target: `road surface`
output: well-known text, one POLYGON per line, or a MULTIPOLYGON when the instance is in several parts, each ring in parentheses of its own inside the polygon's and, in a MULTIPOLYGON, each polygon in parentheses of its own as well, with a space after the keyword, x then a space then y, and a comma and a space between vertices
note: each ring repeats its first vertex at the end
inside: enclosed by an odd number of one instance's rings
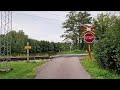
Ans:
POLYGON ((79 58, 81 57, 77 57, 74 55, 65 55, 67 56, 63 56, 55 58, 54 58, 42 67, 40 69, 38 72, 37 77, 36 75, 36 79, 91 79, 90 75, 86 72, 80 63, 80 62, 79 58))

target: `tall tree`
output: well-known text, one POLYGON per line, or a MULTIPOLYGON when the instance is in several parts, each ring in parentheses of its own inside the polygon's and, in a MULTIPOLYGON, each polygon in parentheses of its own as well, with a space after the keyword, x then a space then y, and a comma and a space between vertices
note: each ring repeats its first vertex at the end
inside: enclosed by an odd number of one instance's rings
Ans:
POLYGON ((96 28, 97 32, 96 36, 96 40, 98 40, 104 38, 105 34, 109 27, 110 27, 115 23, 113 23, 115 20, 115 16, 111 16, 110 13, 102 13, 97 15, 97 19, 94 19, 94 22, 97 27, 96 28))
POLYGON ((83 38, 79 38, 83 35, 81 33, 82 31, 81 24, 91 24, 91 19, 93 18, 91 18, 89 13, 85 11, 80 11, 78 12, 74 11, 70 11, 72 12, 68 12, 70 13, 66 15, 67 19, 66 19, 64 23, 63 21, 63 28, 65 28, 66 29, 63 35, 61 35, 61 37, 65 37, 64 41, 65 40, 71 40, 76 50, 77 49, 79 48, 80 49, 84 48, 82 47, 83 45, 83 38), (81 43, 81 47, 80 48, 80 43, 81 43), (82 41, 82 44, 81 42, 82 41))

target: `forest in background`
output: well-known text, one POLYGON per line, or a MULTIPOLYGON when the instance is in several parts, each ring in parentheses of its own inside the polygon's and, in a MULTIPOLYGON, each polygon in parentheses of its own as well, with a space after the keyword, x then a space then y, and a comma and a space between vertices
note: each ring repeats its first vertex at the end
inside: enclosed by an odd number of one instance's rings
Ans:
MULTIPOLYGON (((41 40, 41 41, 29 38, 28 39, 28 35, 24 35, 26 34, 22 31, 24 30, 20 30, 17 32, 14 30, 12 30, 12 31, 6 34, 6 37, 8 38, 3 39, 2 38, 2 42, 3 44, 5 40, 6 41, 7 40, 6 39, 10 40, 11 36, 12 37, 11 42, 11 52, 12 56, 20 55, 24 55, 25 54, 26 56, 26 49, 24 48, 27 44, 28 41, 29 43, 29 44, 32 48, 30 50, 30 54, 33 55, 41 55, 46 53, 49 54, 53 54, 58 53, 69 50, 69 43, 52 42, 41 40)), ((8 43, 6 42, 5 41, 6 45, 8 43)), ((0 36, 1 37, 3 37, 3 35, 0 36)))

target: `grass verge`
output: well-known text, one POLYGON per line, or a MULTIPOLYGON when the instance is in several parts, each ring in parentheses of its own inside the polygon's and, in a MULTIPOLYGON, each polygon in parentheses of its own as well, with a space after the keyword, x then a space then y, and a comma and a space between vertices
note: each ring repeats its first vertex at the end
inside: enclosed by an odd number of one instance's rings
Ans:
POLYGON ((95 59, 91 60, 93 61, 91 62, 88 57, 85 57, 82 61, 81 59, 81 63, 85 69, 91 76, 93 79, 120 79, 120 74, 118 74, 114 71, 110 71, 99 67, 98 64, 97 64, 95 59))
POLYGON ((37 73, 37 70, 39 67, 40 66, 46 62, 48 61, 41 61, 37 62, 28 62, 30 63, 24 62, 8 62, 11 67, 14 69, 8 72, 0 72, 0 79, 34 79, 37 73))

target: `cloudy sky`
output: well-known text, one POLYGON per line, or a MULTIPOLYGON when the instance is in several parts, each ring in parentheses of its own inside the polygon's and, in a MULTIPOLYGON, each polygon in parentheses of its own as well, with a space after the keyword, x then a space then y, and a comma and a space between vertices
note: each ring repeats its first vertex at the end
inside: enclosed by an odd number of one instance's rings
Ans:
MULTIPOLYGON (((58 42, 60 42, 64 39, 59 37, 64 33, 63 27, 62 29, 62 24, 66 18, 65 19, 66 13, 67 15, 69 11, 13 11, 13 30, 20 31, 18 30, 23 30, 29 37, 30 38, 40 40, 44 40, 58 42)), ((92 11, 91 13, 92 17, 96 17, 98 13, 102 13, 99 11, 100 12, 96 11, 92 11)))

